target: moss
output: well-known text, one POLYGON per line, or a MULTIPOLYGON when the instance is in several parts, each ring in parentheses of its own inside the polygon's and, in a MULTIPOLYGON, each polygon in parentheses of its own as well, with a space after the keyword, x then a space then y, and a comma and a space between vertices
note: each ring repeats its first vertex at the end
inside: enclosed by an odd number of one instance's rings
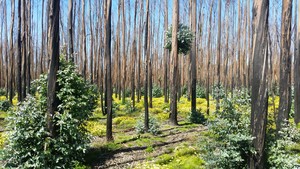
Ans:
POLYGON ((0 96, 0 101, 5 101, 6 99, 7 101, 6 96, 0 96))
POLYGON ((163 109, 159 108, 150 108, 150 110, 149 110, 151 114, 158 114, 163 112, 163 109))
POLYGON ((148 146, 145 150, 145 152, 150 153, 154 151, 154 148, 152 146, 148 146))
POLYGON ((86 128, 91 135, 94 136, 104 136, 106 132, 106 126, 97 121, 88 121, 86 125, 86 128))
POLYGON ((156 164, 158 164, 162 165, 170 163, 174 158, 174 157, 169 154, 164 154, 160 156, 159 156, 157 161, 156 159, 156 164))
POLYGON ((169 113, 160 113, 156 115, 156 118, 161 121, 165 121, 169 119, 169 113))
POLYGON ((184 157, 175 158, 173 162, 166 166, 166 168, 173 169, 179 169, 177 168, 184 169, 203 169, 205 168, 205 164, 204 160, 203 160, 197 156, 182 156, 184 157))
POLYGON ((121 117, 117 117, 113 119, 113 124, 117 125, 117 127, 128 128, 134 127, 136 123, 136 119, 132 117, 124 116, 119 116, 121 117))

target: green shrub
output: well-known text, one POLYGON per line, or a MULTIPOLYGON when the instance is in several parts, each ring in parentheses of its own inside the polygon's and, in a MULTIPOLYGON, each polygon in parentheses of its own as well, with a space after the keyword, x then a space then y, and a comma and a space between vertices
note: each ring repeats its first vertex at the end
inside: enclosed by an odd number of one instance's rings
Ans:
POLYGON ((152 95, 154 98, 158 98, 163 96, 163 92, 161 88, 158 86, 154 85, 154 87, 152 89, 152 95))
POLYGON ((205 124, 207 120, 203 114, 202 115, 201 111, 191 111, 188 116, 188 120, 193 123, 200 124, 205 124))
POLYGON ((225 93, 224 87, 220 84, 215 84, 214 86, 213 84, 212 93, 212 97, 215 99, 221 99, 225 98, 226 94, 225 93))
POLYGON ((204 147, 199 147, 206 153, 202 155, 206 162, 208 168, 222 168, 226 169, 229 168, 234 169, 238 169, 247 168, 247 160, 250 154, 254 153, 254 149, 252 145, 252 141, 253 139, 250 132, 250 120, 249 115, 240 113, 234 109, 233 103, 229 100, 225 99, 222 103, 222 107, 223 111, 216 113, 217 118, 213 121, 209 121, 209 131, 213 137, 213 141, 211 140, 203 140, 205 145, 204 147))
POLYGON ((199 98, 206 98, 206 91, 204 87, 199 85, 197 85, 196 90, 196 97, 199 98))
POLYGON ((57 95, 61 102, 58 107, 58 111, 54 116, 52 121, 55 126, 55 132, 57 133, 55 137, 50 137, 47 127, 47 94, 47 77, 43 74, 40 79, 35 81, 36 85, 31 85, 37 87, 38 94, 37 98, 29 95, 24 102, 19 104, 15 111, 10 111, 8 119, 8 130, 11 130, 8 136, 9 141, 4 150, 5 154, 4 158, 6 163, 5 166, 9 168, 43 168, 46 166, 49 168, 73 168, 75 161, 81 161, 89 141, 87 132, 84 126, 85 121, 92 115, 92 110, 95 108, 97 95, 96 96, 95 87, 85 82, 83 78, 76 72, 74 64, 61 60, 60 70, 58 72, 58 77, 57 81, 60 88, 57 95))
POLYGON ((0 88, 0 96, 2 96, 6 95, 6 90, 4 88, 0 88))
MULTIPOLYGON (((160 133, 159 127, 159 123, 158 122, 155 118, 151 117, 149 117, 149 128, 148 132, 154 135, 156 135, 160 133)), ((146 131, 145 132, 144 119, 144 114, 137 122, 135 129, 136 129, 137 133, 145 133, 146 131)))
POLYGON ((274 169, 280 168, 283 169, 288 169, 295 168, 295 166, 300 158, 298 154, 294 152, 293 147, 297 145, 298 144, 300 140, 300 136, 299 131, 296 127, 296 126, 292 124, 284 123, 284 124, 281 131, 279 131, 279 137, 276 141, 269 142, 268 147, 269 145, 268 152, 268 162, 269 168, 274 169))
POLYGON ((7 111, 11 106, 10 102, 7 100, 3 100, 5 101, 0 101, 0 111, 7 111))
MULTIPOLYGON (((193 40, 194 36, 192 32, 189 28, 189 27, 182 24, 179 24, 178 27, 177 37, 178 43, 178 52, 183 54, 187 54, 189 51, 191 47, 191 44, 193 40)), ((166 34, 166 41, 165 48, 171 51, 172 45, 172 26, 170 26, 167 31, 166 34)))

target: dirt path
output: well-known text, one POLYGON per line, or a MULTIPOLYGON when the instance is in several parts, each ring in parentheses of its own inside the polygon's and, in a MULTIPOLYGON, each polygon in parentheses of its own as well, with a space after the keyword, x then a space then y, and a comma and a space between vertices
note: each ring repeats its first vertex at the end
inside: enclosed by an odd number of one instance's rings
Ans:
MULTIPOLYGON (((145 145, 137 146, 139 145, 128 146, 128 143, 133 142, 140 138, 135 138, 128 140, 122 142, 122 148, 117 149, 113 151, 110 151, 103 153, 103 149, 98 151, 95 149, 94 155, 95 159, 93 159, 93 168, 99 169, 102 168, 109 168, 113 169, 126 168, 133 168, 136 164, 144 161, 148 161, 163 154, 169 154, 170 149, 174 148, 178 146, 184 142, 192 144, 196 142, 197 136, 200 132, 207 129, 201 125, 200 125, 195 127, 187 129, 184 129, 184 126, 173 127, 162 131, 162 134, 159 135, 157 141, 153 140, 149 143, 145 145), (150 147, 154 149, 151 153, 146 151, 150 147)), ((125 133, 129 135, 134 135, 135 131, 130 131, 125 133)), ((105 138, 100 138, 96 141, 101 141, 105 142, 105 138)))

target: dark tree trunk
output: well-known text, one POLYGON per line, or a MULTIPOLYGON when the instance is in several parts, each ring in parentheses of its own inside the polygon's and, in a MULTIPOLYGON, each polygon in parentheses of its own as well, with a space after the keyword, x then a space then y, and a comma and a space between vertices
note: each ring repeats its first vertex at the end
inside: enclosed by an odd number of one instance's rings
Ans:
POLYGON ((253 74, 252 89, 251 122, 252 137, 256 138, 252 141, 256 151, 256 154, 252 154, 250 158, 249 169, 261 169, 265 168, 265 144, 266 130, 267 120, 268 98, 267 82, 268 56, 267 46, 268 26, 268 18, 269 0, 254 0, 253 10, 254 16, 253 21, 254 25, 253 46, 253 74))
MULTIPOLYGON (((196 67, 197 69, 196 52, 196 38, 194 38, 193 42, 190 56, 191 74, 191 111, 196 111, 196 90, 197 76, 197 72, 196 67)), ((191 6, 192 13, 191 22, 192 31, 195 37, 196 37, 196 14, 197 10, 196 6, 196 0, 191 0, 190 4, 191 6)))
POLYGON ((68 3, 68 32, 69 48, 69 60, 74 63, 74 58, 73 53, 74 55, 73 42, 73 4, 72 0, 69 0, 68 3))
POLYGON ((17 43, 17 74, 16 85, 17 83, 18 100, 19 102, 22 101, 22 79, 21 74, 22 68, 21 70, 22 60, 22 55, 21 50, 22 46, 21 41, 21 20, 22 22, 21 15, 21 0, 18 0, 18 26, 17 43))
MULTIPOLYGON (((295 53, 294 60, 295 58, 294 65, 294 81, 295 97, 294 95, 295 100, 294 104, 295 112, 295 116, 294 120, 297 125, 300 121, 300 7, 298 7, 298 21, 297 26, 296 43, 295 53)), ((300 4, 300 0, 298 0, 298 4, 300 4)))
POLYGON ((148 70, 150 50, 149 48, 150 44, 148 43, 148 39, 150 35, 148 31, 149 31, 150 24, 149 23, 149 0, 147 0, 146 3, 146 19, 145 32, 144 45, 144 53, 146 58, 145 63, 145 70, 144 79, 144 98, 145 116, 144 123, 145 131, 147 132, 149 129, 149 115, 148 98, 148 85, 149 81, 148 76, 148 70))
POLYGON ((10 89, 9 96, 9 100, 11 104, 12 102, 12 101, 14 93, 13 85, 14 77, 14 57, 15 59, 14 55, 13 38, 13 32, 14 24, 15 8, 15 0, 12 0, 11 3, 11 7, 12 11, 11 15, 12 21, 11 19, 10 36, 10 60, 11 58, 10 63, 10 72, 9 89, 10 89))
POLYGON ((292 0, 283 0, 282 8, 281 35, 281 41, 280 62, 280 81, 279 92, 280 98, 278 115, 277 122, 277 130, 279 131, 281 128, 282 123, 289 118, 289 114, 291 107, 291 58, 290 54, 291 38, 291 29, 292 7, 292 0))
POLYGON ((48 29, 49 33, 48 40, 48 57, 51 59, 50 64, 48 75, 48 79, 47 102, 48 111, 47 118, 47 123, 48 129, 50 133, 50 136, 54 138, 56 135, 54 122, 53 124, 53 118, 55 113, 58 109, 59 100, 57 97, 56 93, 58 90, 57 76, 57 72, 59 69, 59 40, 60 42, 59 35, 59 27, 60 5, 60 0, 49 0, 49 20, 48 29))

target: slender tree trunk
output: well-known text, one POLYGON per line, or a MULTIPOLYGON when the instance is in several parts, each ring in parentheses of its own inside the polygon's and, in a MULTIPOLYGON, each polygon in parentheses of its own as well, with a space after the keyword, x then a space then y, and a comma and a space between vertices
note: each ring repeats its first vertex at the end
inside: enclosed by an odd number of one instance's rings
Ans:
POLYGON ((211 46, 210 47, 211 43, 210 45, 211 37, 211 30, 212 14, 213 3, 212 1, 210 8, 209 21, 208 36, 207 47, 208 45, 208 50, 207 67, 207 79, 206 86, 207 84, 206 92, 207 108, 207 115, 209 115, 210 109, 209 95, 209 91, 210 81, 209 82, 210 76, 210 62, 211 58, 210 54, 211 46))
POLYGON ((89 0, 89 9, 90 25, 90 66, 89 64, 90 68, 90 82, 93 83, 93 62, 94 62, 93 58, 94 52, 93 53, 94 43, 93 27, 92 20, 92 13, 91 4, 91 0, 89 0))
MULTIPOLYGON (((219 0, 218 7, 218 28, 217 45, 217 85, 220 89, 221 85, 221 76, 220 72, 221 60, 221 7, 222 3, 221 5, 221 0, 219 0)), ((220 108, 220 100, 218 96, 217 97, 217 101, 216 108, 218 112, 220 108)))
POLYGON ((146 133, 149 129, 149 115, 148 98, 148 78, 148 70, 150 50, 149 48, 150 44, 148 42, 148 38, 150 38, 150 33, 148 32, 150 27, 149 20, 149 0, 147 0, 146 3, 146 23, 145 28, 144 49, 144 54, 146 59, 145 62, 145 67, 144 72, 145 70, 144 79, 144 98, 145 116, 144 123, 146 133))
MULTIPOLYGON (((168 76, 169 66, 168 68, 169 62, 169 51, 168 49, 164 49, 164 102, 167 103, 169 102, 168 91, 169 90, 168 87, 168 76)), ((167 31, 168 29, 168 0, 165 0, 165 4, 164 21, 164 30, 167 31)), ((166 39, 167 39, 166 37, 164 39, 164 43, 166 43, 166 39)), ((165 37, 166 35, 164 35, 165 37)))
POLYGON ((277 130, 279 131, 281 128, 282 123, 289 118, 289 114, 291 107, 291 58, 290 54, 291 38, 291 29, 292 7, 292 0, 283 0, 282 12, 281 33, 281 41, 280 62, 280 83, 279 94, 280 96, 279 109, 277 121, 277 130))
POLYGON ((265 168, 265 144, 266 130, 267 120, 268 98, 267 82, 268 56, 267 45, 268 23, 268 18, 269 0, 255 0, 253 7, 254 16, 253 21, 254 25, 253 46, 253 74, 252 89, 251 122, 252 137, 256 138, 252 141, 256 151, 257 152, 250 157, 249 169, 261 169, 265 168))
POLYGON ((22 43, 22 64, 21 69, 22 69, 21 73, 22 79, 21 84, 22 86, 21 97, 22 102, 26 96, 26 83, 27 63, 26 54, 27 50, 26 39, 26 19, 26 4, 25 0, 22 0, 22 43))
MULTIPOLYGON (((197 68, 196 62, 197 64, 196 57, 196 38, 194 38, 193 41, 191 52, 190 56, 191 56, 190 60, 191 70, 191 111, 196 111, 196 90, 197 76, 197 72, 196 68, 197 68)), ((196 37, 196 14, 197 10, 196 5, 197 7, 196 0, 191 0, 190 4, 191 4, 192 15, 191 19, 192 31, 195 37, 196 37)))
POLYGON ((123 54, 122 52, 123 58, 123 71, 122 86, 123 84, 122 91, 122 104, 126 103, 125 102, 126 90, 126 74, 127 60, 125 46, 126 46, 125 43, 125 35, 126 31, 125 28, 126 24, 125 19, 126 21, 125 14, 125 0, 123 0, 122 5, 122 20, 123 18, 122 24, 123 30, 122 34, 122 38, 123 54))
POLYGON ((178 45, 177 34, 178 30, 179 14, 179 4, 178 0, 173 0, 173 12, 172 31, 172 41, 171 60, 171 77, 170 81, 171 87, 171 96, 170 111, 171 109, 170 120, 171 124, 176 125, 178 125, 177 118, 177 96, 178 72, 179 74, 178 67, 178 45))
POLYGON ((137 6, 137 0, 135 0, 135 4, 134 21, 134 34, 132 48, 132 60, 131 64, 132 68, 131 73, 131 94, 132 106, 135 107, 135 73, 136 57, 137 53, 136 44, 136 22, 137 6))
POLYGON ((105 7, 105 14, 106 12, 105 19, 105 82, 106 80, 105 89, 105 104, 106 106, 105 111, 107 115, 106 134, 106 138, 108 142, 113 141, 112 130, 112 88, 111 83, 112 85, 111 74, 111 0, 106 0, 105 7))
POLYGON ((73 38, 73 4, 72 0, 69 0, 68 3, 68 32, 69 48, 69 57, 70 61, 74 63, 74 55, 73 38))
POLYGON ((51 59, 50 64, 48 75, 48 80, 47 101, 48 112, 47 117, 47 124, 49 132, 51 137, 54 138, 56 137, 56 132, 55 125, 53 122, 53 118, 55 113, 58 109, 59 100, 56 94, 59 88, 58 86, 57 79, 57 72, 59 69, 59 40, 60 42, 59 33, 59 27, 60 5, 60 0, 49 0, 49 17, 48 32, 49 30, 48 39, 48 57, 51 59))
POLYGON ((82 55, 83 60, 82 64, 83 64, 82 74, 85 80, 87 79, 86 77, 87 61, 86 46, 86 36, 85 21, 85 0, 82 0, 82 24, 81 22, 82 26, 82 53, 83 57, 82 55))
POLYGON ((17 43, 17 80, 16 80, 18 96, 18 100, 19 102, 22 101, 22 78, 21 74, 22 68, 21 70, 22 57, 21 48, 22 50, 21 37, 21 20, 22 22, 21 15, 21 0, 18 0, 18 26, 17 43))
POLYGON ((14 21, 15 11, 15 0, 12 0, 11 3, 11 15, 12 21, 11 19, 10 34, 10 72, 9 89, 10 89, 9 96, 9 100, 11 104, 12 102, 12 101, 14 93, 13 85, 14 77, 14 55, 13 38, 14 21))
MULTIPOLYGON (((298 7, 298 20, 297 27, 296 42, 295 53, 294 60, 295 58, 294 65, 294 84, 295 94, 294 98, 295 98, 294 104, 295 112, 295 116, 294 120, 297 125, 300 121, 300 7, 298 7)), ((298 4, 300 4, 300 0, 298 0, 298 4)))

